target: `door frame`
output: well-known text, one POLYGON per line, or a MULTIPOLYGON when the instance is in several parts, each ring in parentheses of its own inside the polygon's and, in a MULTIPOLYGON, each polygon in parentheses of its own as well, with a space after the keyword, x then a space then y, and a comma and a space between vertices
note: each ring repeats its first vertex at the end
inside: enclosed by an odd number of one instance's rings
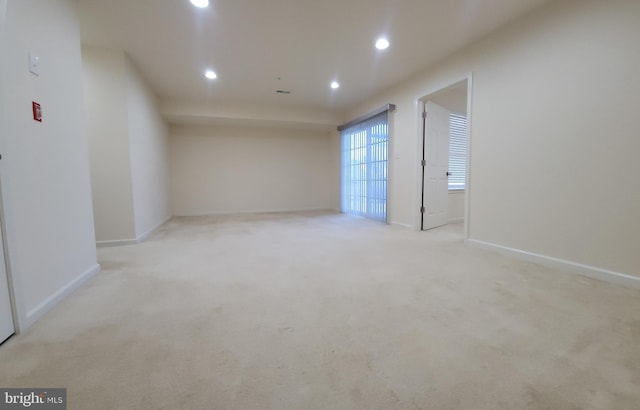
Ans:
MULTIPOLYGON (((3 254, 4 258, 4 265, 9 297, 11 313, 14 331, 13 335, 19 334, 20 330, 17 313, 17 307, 15 293, 15 288, 11 269, 11 265, 9 261, 9 252, 7 240, 5 221, 5 215, 3 203, 2 187, 2 183, 0 179, 0 234, 2 241, 2 246, 0 250, 3 254)), ((4 280, 1 274, 0 276, 0 280, 4 280)))
MULTIPOLYGON (((11 263, 7 221, 6 217, 7 211, 3 198, 5 193, 5 189, 3 176, 5 167, 2 162, 6 160, 0 160, 0 233, 3 245, 0 250, 4 255, 5 270, 11 308, 11 313, 15 335, 20 333, 20 307, 17 301, 17 291, 20 279, 14 274, 11 268, 11 263)), ((5 108, 6 101, 4 93, 0 93, 0 147, 4 151, 6 145, 5 142, 6 130, 4 126, 6 113, 5 108)), ((5 28, 6 22, 6 16, 7 0, 0 0, 0 26, 5 28)), ((4 55, 6 38, 4 29, 0 29, 0 55, 4 55)), ((5 65, 0 63, 0 90, 5 80, 5 65)), ((5 279, 0 277, 0 281, 5 279)))
POLYGON ((422 114, 426 101, 441 91, 463 81, 467 81, 467 135, 466 137, 467 147, 465 185, 465 194, 464 225, 463 232, 465 243, 469 238, 471 172, 470 174, 471 157, 472 109, 473 72, 469 72, 463 76, 445 81, 430 88, 416 96, 414 100, 416 127, 416 138, 417 146, 415 163, 416 169, 415 209, 414 218, 414 230, 421 231, 421 214, 420 210, 422 203, 422 166, 421 166, 423 146, 423 121, 422 114))

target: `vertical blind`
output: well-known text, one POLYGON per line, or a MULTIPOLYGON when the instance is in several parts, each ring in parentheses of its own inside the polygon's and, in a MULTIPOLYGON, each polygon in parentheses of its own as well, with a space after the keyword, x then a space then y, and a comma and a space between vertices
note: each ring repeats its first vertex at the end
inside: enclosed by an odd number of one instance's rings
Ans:
POLYGON ((450 130, 449 153, 449 170, 450 174, 448 182, 448 190, 465 190, 466 168, 467 144, 467 120, 464 114, 450 113, 450 130))
POLYGON ((386 222, 387 216, 388 123, 387 118, 387 110, 364 121, 342 129, 342 162, 341 207, 343 212, 359 215, 386 222))

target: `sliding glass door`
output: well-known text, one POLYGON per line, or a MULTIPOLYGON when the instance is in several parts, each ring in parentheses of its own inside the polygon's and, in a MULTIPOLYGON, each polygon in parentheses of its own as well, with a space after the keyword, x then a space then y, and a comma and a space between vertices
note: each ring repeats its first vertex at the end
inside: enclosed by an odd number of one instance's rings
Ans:
POLYGON ((387 111, 342 130, 342 211, 386 222, 387 218, 388 125, 387 111))

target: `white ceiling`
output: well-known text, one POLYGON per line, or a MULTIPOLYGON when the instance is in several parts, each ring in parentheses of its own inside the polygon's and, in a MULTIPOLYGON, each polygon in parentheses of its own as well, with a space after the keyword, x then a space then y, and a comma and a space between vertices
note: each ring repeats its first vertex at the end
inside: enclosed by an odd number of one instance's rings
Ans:
POLYGON ((208 9, 197 9, 187 0, 78 0, 82 40, 84 44, 119 48, 126 52, 161 99, 213 106, 227 104, 273 105, 343 110, 421 70, 499 27, 550 0, 211 0, 208 9), (392 46, 383 52, 374 49, 374 41, 385 34, 392 46), (202 74, 208 66, 219 74, 215 81, 207 81, 202 74), (331 90, 329 85, 335 79, 342 85, 338 90, 331 90), (291 95, 276 94, 277 89, 291 90, 291 95))

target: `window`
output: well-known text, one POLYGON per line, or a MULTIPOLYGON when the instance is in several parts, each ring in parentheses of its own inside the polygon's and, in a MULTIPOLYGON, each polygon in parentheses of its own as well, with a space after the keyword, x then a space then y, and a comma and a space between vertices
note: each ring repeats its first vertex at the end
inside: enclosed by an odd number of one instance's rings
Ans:
POLYGON ((464 114, 450 113, 450 131, 449 154, 449 171, 450 175, 448 181, 448 190, 465 190, 467 145, 467 120, 464 114))
POLYGON ((343 212, 359 215, 386 222, 387 216, 387 173, 388 135, 387 110, 347 128, 342 128, 342 167, 341 206, 343 212))

